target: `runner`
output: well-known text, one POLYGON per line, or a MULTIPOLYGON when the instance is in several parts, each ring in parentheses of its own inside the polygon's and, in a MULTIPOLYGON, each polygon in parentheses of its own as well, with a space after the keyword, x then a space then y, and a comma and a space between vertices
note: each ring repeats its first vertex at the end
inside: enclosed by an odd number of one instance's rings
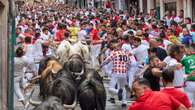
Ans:
MULTIPOLYGON (((112 61, 113 66, 111 80, 109 90, 111 92, 114 94, 118 94, 118 97, 121 102, 122 100, 122 107, 125 107, 127 105, 126 98, 126 91, 125 86, 127 83, 127 77, 128 69, 130 62, 130 54, 125 52, 126 51, 121 50, 120 46, 119 45, 119 41, 118 43, 117 39, 113 39, 115 40, 112 40, 112 45, 114 45, 114 49, 110 56, 107 57, 105 61, 101 64, 101 67, 105 65, 111 61, 112 61), (116 84, 118 85, 118 89, 115 89, 116 84)), ((111 102, 115 103, 115 100, 112 96, 110 99, 111 102)))
MULTIPOLYGON (((114 6, 110 0, 105 2, 105 9, 97 9, 93 7, 94 3, 90 3, 90 7, 81 9, 59 3, 46 4, 40 3, 29 5, 24 4, 20 9, 19 13, 16 18, 16 27, 17 43, 16 47, 24 46, 25 54, 29 60, 34 59, 37 63, 41 59, 50 56, 56 56, 56 48, 62 47, 67 49, 66 51, 68 54, 68 48, 62 44, 66 42, 73 44, 78 41, 85 45, 85 47, 89 47, 91 60, 88 62, 91 68, 98 69, 99 66, 105 66, 102 68, 107 73, 108 79, 111 75, 110 89, 112 89, 121 96, 122 104, 126 106, 129 96, 126 100, 126 97, 124 88, 128 81, 129 88, 132 88, 132 83, 136 77, 144 77, 151 80, 148 81, 152 84, 151 90, 160 90, 160 78, 162 78, 161 74, 162 70, 171 67, 175 68, 173 85, 182 89, 188 94, 190 101, 194 102, 194 86, 193 78, 194 72, 193 68, 194 52, 186 52, 185 50, 193 49, 195 42, 195 25, 189 17, 184 18, 184 11, 180 10, 178 16, 175 11, 167 11, 163 19, 158 20, 156 14, 156 10, 151 10, 150 14, 138 13, 135 6, 131 6, 133 10, 132 9, 130 14, 124 11, 117 12, 114 8, 114 6), (127 62, 122 57, 117 59, 111 58, 115 52, 128 57, 127 62), (125 69, 122 72, 117 70, 118 67, 125 69), (122 81, 117 84, 117 79, 123 79, 122 81), (118 39, 115 41, 111 42, 112 39, 118 39), (160 74, 153 74, 154 71, 160 74), (105 61, 107 64, 110 60, 110 64, 106 65, 105 61), (117 62, 122 62, 122 66, 117 62), (121 77, 118 77, 118 73, 121 75, 121 77), (149 66, 149 70, 145 68, 149 66)), ((36 65, 36 75, 38 72, 38 65, 36 65)), ((116 57, 120 57, 118 54, 116 57)))

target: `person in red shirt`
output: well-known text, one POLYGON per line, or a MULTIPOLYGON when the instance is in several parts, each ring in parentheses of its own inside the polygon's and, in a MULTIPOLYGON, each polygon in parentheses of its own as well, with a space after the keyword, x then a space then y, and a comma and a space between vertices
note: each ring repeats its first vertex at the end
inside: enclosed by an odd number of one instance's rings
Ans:
POLYGON ((177 22, 173 21, 171 23, 171 29, 174 30, 176 37, 179 37, 179 35, 182 31, 181 27, 179 26, 177 22))
POLYGON ((31 33, 31 29, 29 28, 27 29, 26 29, 23 35, 26 37, 28 37, 32 38, 33 36, 31 33))
POLYGON ((172 96, 180 102, 187 108, 189 109, 187 110, 192 110, 192 104, 191 104, 189 99, 187 95, 185 93, 178 89, 173 86, 174 74, 174 70, 172 69, 165 69, 162 73, 163 83, 165 87, 165 88, 160 91, 164 93, 165 93, 171 96, 172 96))
POLYGON ((64 39, 64 35, 66 31, 65 30, 63 24, 58 24, 58 31, 56 32, 56 36, 55 40, 59 42, 63 41, 64 39))
POLYGON ((111 1, 107 1, 106 4, 106 8, 109 9, 113 6, 112 5, 111 1))
POLYGON ((133 90, 134 94, 136 97, 137 98, 136 102, 132 103, 129 108, 128 110, 186 110, 185 105, 184 107, 181 103, 171 96, 161 92, 155 92, 150 89, 150 84, 147 79, 141 78, 140 79, 136 79, 133 83, 133 90))
POLYGON ((91 38, 93 46, 92 44, 92 58, 93 66, 94 68, 98 66, 99 65, 98 62, 97 58, 100 52, 101 46, 101 42, 102 42, 99 36, 99 31, 100 33, 99 28, 99 27, 100 26, 96 25, 96 28, 93 28, 90 34, 91 34, 91 38))
POLYGON ((92 39, 94 42, 100 40, 99 33, 99 25, 96 25, 96 28, 93 28, 91 32, 92 39))

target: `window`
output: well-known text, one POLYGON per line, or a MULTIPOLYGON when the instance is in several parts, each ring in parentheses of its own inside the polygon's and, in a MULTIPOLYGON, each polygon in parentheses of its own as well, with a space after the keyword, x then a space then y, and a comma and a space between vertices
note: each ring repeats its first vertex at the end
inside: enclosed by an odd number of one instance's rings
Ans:
POLYGON ((143 13, 145 13, 146 15, 147 11, 147 7, 146 3, 147 5, 147 0, 143 0, 143 5, 142 3, 143 9, 143 13))
POLYGON ((176 13, 176 2, 168 2, 170 3, 165 3, 165 12, 168 11, 175 11, 176 13))

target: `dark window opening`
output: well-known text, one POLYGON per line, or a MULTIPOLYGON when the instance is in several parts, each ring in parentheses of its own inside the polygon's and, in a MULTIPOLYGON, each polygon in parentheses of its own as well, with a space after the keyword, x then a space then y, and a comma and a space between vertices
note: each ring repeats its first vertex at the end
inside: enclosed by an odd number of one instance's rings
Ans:
POLYGON ((176 13, 176 2, 171 2, 169 3, 165 3, 165 12, 168 11, 175 11, 176 13))

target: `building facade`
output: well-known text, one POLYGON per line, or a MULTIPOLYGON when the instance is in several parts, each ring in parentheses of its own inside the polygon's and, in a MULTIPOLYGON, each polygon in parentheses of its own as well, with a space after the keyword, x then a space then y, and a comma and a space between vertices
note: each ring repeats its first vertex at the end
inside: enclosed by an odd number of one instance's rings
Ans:
POLYGON ((140 11, 145 13, 149 13, 151 9, 158 9, 160 17, 161 19, 164 16, 166 11, 175 11, 178 15, 180 10, 184 10, 184 17, 190 17, 195 23, 195 7, 192 6, 195 6, 195 0, 139 0, 139 7, 140 11))
POLYGON ((126 10, 130 11, 136 7, 139 12, 142 12, 146 14, 146 13, 150 13, 150 10, 153 9, 157 9, 157 11, 160 19, 161 18, 165 15, 166 10, 167 11, 174 11, 178 14, 181 9, 184 10, 184 17, 190 17, 195 23, 195 7, 192 6, 195 6, 195 0, 110 0, 113 1, 113 2, 115 9, 120 10, 126 10))
POLYGON ((0 110, 7 110, 7 89, 8 85, 7 87, 8 70, 8 50, 7 52, 8 48, 8 29, 7 31, 8 27, 7 28, 8 24, 8 0, 0 0, 0 110))

